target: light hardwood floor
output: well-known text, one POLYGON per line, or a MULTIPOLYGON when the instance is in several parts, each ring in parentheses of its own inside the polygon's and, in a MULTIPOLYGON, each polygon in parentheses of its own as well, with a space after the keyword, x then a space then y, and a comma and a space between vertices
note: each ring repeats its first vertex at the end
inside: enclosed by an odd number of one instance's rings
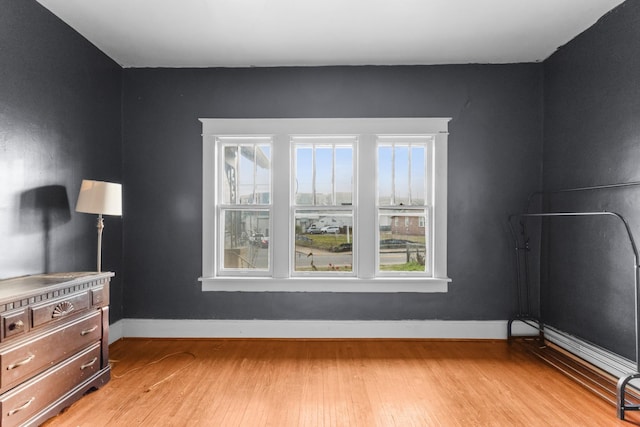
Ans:
POLYGON ((621 426, 640 425, 640 413, 627 413, 627 421, 618 420, 613 407, 515 345, 500 341, 366 340, 173 340, 124 339, 111 345, 112 380, 103 388, 86 396, 63 413, 47 422, 46 427, 71 426, 276 426, 365 426, 621 426))

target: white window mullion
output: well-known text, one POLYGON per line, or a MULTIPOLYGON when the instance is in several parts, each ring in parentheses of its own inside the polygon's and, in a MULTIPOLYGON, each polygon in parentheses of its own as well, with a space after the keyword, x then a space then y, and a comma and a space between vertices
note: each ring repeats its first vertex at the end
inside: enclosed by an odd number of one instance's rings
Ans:
POLYGON ((293 224, 294 220, 289 209, 289 204, 291 200, 292 188, 293 183, 290 179, 291 164, 289 160, 291 155, 289 136, 285 134, 278 134, 273 137, 272 174, 272 213, 271 217, 272 227, 270 234, 270 248, 272 257, 274 278, 287 278, 289 274, 289 259, 291 236, 294 229, 293 224))
POLYGON ((357 251, 353 254, 357 257, 358 277, 365 279, 374 278, 376 269, 375 265, 377 244, 376 240, 378 223, 377 211, 372 205, 377 198, 370 196, 376 194, 377 178, 376 162, 377 152, 375 136, 368 134, 361 136, 356 152, 357 164, 356 168, 358 189, 357 194, 357 208, 355 212, 357 216, 354 226, 357 242, 357 251))

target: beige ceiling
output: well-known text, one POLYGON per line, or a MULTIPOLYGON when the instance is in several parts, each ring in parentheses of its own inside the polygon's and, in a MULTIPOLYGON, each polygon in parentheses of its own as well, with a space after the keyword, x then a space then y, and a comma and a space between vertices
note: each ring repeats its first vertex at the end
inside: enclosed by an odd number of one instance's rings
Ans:
POLYGON ((215 67, 348 65, 452 64, 457 63, 509 63, 542 61, 624 0, 259 0, 37 0, 121 65, 125 67, 215 67))

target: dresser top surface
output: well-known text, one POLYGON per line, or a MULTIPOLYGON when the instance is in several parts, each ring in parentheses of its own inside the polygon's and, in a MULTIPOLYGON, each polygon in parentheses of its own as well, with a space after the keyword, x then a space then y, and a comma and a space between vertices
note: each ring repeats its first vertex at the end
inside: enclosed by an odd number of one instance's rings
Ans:
POLYGON ((97 279, 113 277, 114 272, 67 272, 65 273, 56 273, 32 275, 0 280, 0 301, 8 299, 13 299, 17 297, 23 297, 67 286, 76 283, 80 283, 97 279))

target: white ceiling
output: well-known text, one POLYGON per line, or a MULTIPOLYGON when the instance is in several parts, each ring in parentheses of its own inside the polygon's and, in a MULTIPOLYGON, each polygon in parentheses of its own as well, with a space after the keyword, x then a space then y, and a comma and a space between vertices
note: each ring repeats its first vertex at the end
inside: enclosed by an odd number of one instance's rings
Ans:
POLYGON ((601 17, 625 0, 263 0, 37 0, 124 67, 216 67, 348 65, 380 65, 531 62, 544 60, 558 48, 592 25, 601 17))

